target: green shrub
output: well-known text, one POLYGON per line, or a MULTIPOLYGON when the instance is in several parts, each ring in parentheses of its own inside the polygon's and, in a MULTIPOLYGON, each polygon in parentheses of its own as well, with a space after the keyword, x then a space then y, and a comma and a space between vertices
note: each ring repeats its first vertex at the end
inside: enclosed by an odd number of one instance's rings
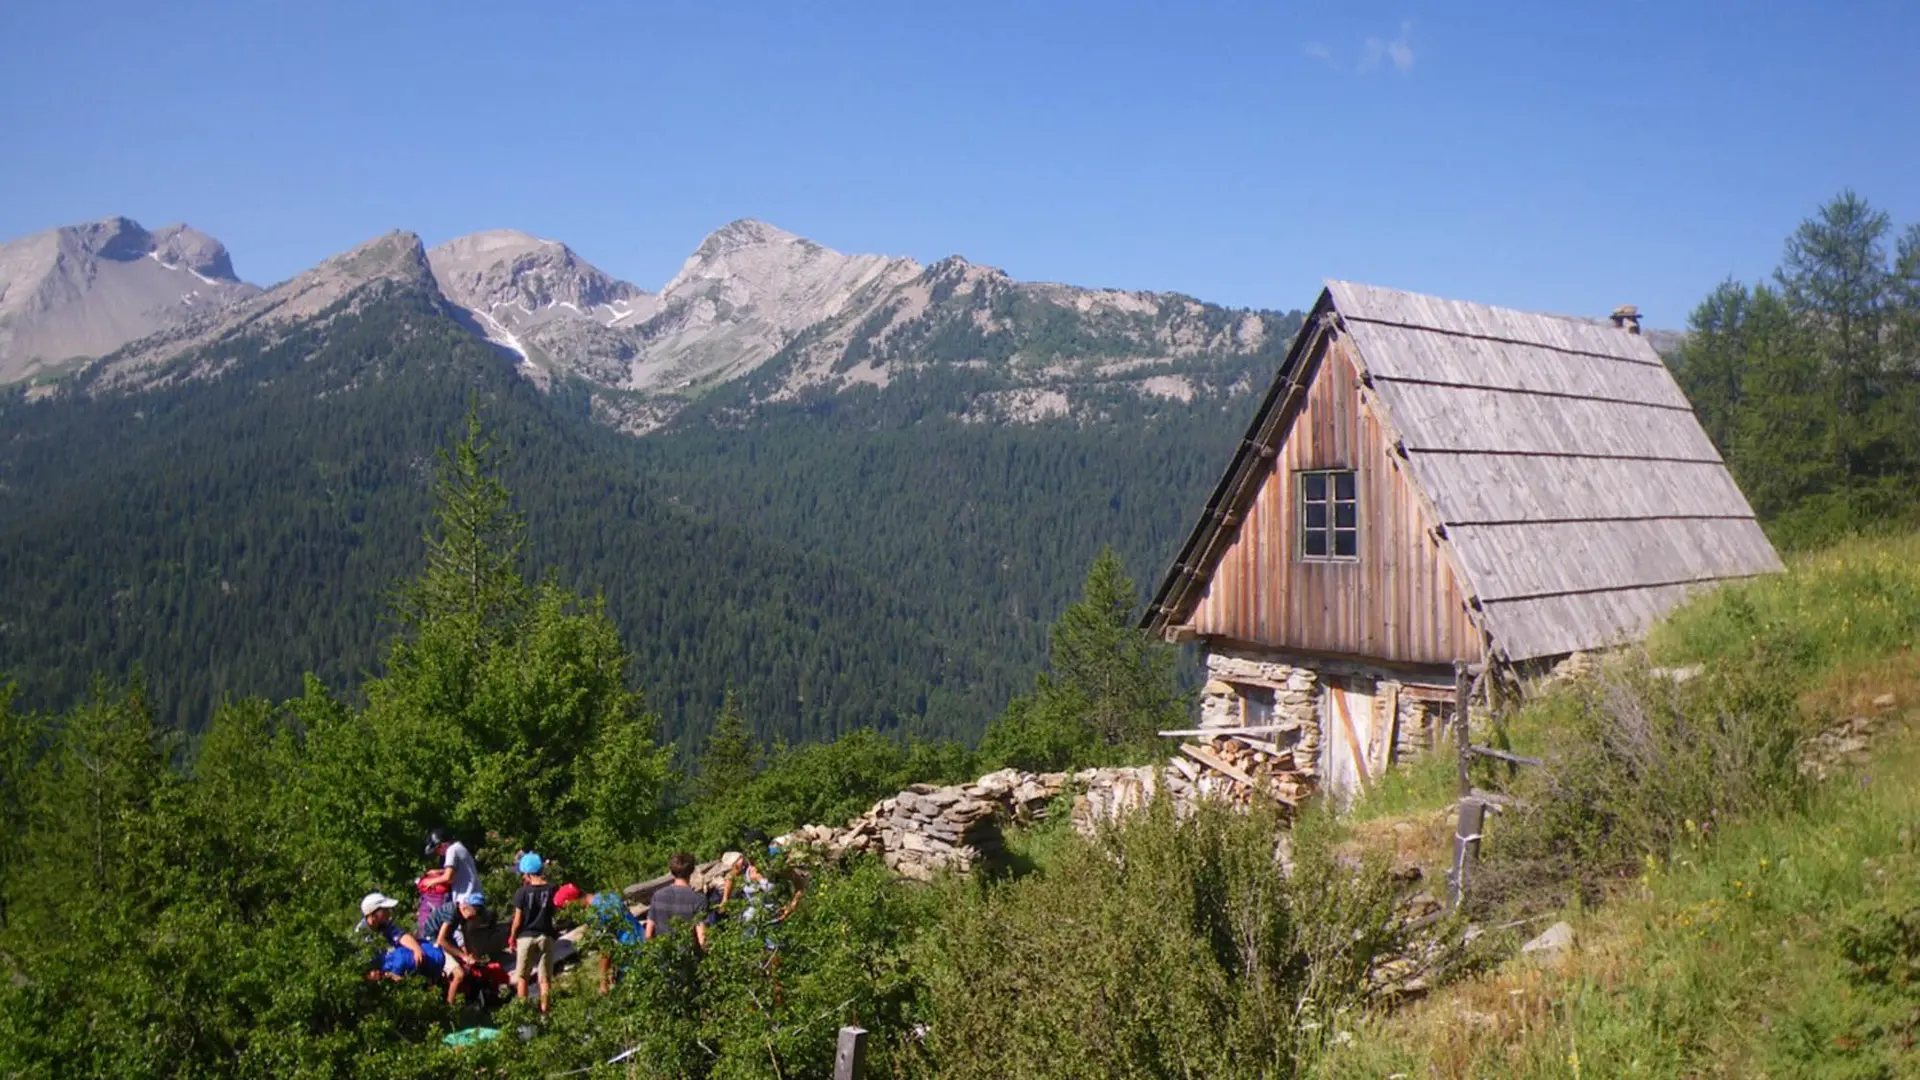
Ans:
POLYGON ((1799 773, 1797 751, 1808 723, 1796 707, 1792 686, 1777 669, 1731 666, 1682 683, 1655 674, 1638 664, 1620 664, 1532 705, 1528 724, 1544 733, 1544 766, 1523 771, 1514 789, 1520 804, 1489 830, 1488 864, 1478 876, 1481 900, 1498 899, 1512 889, 1547 883, 1590 883, 1640 863, 1648 855, 1664 857, 1679 840, 1711 833, 1735 818, 1793 806, 1805 793, 1806 783, 1799 773))
POLYGON ((1276 864, 1277 821, 1268 813, 1236 814, 1209 805, 1180 822, 1164 800, 1095 840, 1073 838, 1054 853, 1045 872, 986 889, 954 882, 939 933, 924 936, 918 962, 927 983, 923 1072, 944 1077, 1133 1077, 1290 1075, 1318 1051, 1369 997, 1369 978, 1383 958, 1405 943, 1393 919, 1393 890, 1382 865, 1350 866, 1334 858, 1328 825, 1316 820, 1293 834, 1290 872, 1276 864))

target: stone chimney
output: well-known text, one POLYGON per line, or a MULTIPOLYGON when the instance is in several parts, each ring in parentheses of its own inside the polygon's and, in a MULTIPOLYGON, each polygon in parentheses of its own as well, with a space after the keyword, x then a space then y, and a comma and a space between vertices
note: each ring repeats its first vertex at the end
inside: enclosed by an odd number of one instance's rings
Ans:
POLYGON ((1640 320, 1640 314, 1637 307, 1633 305, 1622 305, 1615 308, 1611 314, 1611 320, 1616 327, 1625 330, 1629 333, 1637 335, 1641 333, 1640 320))

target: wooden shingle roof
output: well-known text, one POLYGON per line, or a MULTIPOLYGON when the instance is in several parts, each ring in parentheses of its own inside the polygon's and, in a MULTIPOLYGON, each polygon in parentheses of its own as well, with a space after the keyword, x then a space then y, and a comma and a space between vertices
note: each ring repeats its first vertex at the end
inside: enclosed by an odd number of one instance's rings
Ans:
MULTIPOLYGON (((1667 367, 1645 337, 1597 321, 1522 312, 1336 281, 1328 283, 1316 310, 1333 332, 1346 336, 1381 416, 1435 513, 1493 649, 1510 660, 1557 655, 1635 639, 1700 584, 1776 571, 1782 565, 1667 367)), ((1259 439, 1284 439, 1271 392, 1210 510, 1189 541, 1147 615, 1150 626, 1182 618, 1196 590, 1183 583, 1204 580, 1212 567, 1198 564, 1220 550, 1209 535, 1232 508, 1219 507, 1259 439)), ((1313 333, 1304 329, 1280 376, 1284 382, 1313 333)))

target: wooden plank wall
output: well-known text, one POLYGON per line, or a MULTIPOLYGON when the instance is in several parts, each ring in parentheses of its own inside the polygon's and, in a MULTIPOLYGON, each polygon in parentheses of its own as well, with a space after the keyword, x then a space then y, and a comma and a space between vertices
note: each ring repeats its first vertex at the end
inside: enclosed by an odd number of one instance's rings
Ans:
POLYGON ((1229 548, 1223 553, 1189 622, 1197 634, 1286 649, 1425 664, 1480 659, 1480 634, 1470 618, 1453 573, 1428 531, 1424 511, 1401 462, 1390 454, 1377 419, 1362 404, 1356 369, 1337 342, 1317 357, 1305 401, 1229 548), (1360 559, 1352 561, 1307 561, 1296 558, 1296 472, 1302 470, 1356 468, 1360 521, 1360 559))

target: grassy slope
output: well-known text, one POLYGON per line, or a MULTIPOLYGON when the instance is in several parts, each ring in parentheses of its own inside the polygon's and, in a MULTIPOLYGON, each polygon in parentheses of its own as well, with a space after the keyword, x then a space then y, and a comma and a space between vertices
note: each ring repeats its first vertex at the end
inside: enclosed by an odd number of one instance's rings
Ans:
MULTIPOLYGON (((1805 708, 1827 719, 1871 715, 1877 724, 1871 757, 1819 786, 1806 806, 1740 822, 1647 861, 1643 873, 1592 910, 1563 912, 1579 934, 1576 949, 1547 965, 1517 959, 1396 1013, 1367 1021, 1325 1065, 1330 1077, 1655 1076, 1890 1077, 1920 1075, 1920 848, 1920 653, 1920 536, 1850 544, 1797 561, 1787 576, 1720 592, 1678 614, 1650 642, 1656 662, 1761 663, 1791 675, 1805 708)), ((1424 829, 1445 792, 1416 772, 1391 808, 1424 829)), ((1355 831, 1382 836, 1395 820, 1377 813, 1355 831)))

